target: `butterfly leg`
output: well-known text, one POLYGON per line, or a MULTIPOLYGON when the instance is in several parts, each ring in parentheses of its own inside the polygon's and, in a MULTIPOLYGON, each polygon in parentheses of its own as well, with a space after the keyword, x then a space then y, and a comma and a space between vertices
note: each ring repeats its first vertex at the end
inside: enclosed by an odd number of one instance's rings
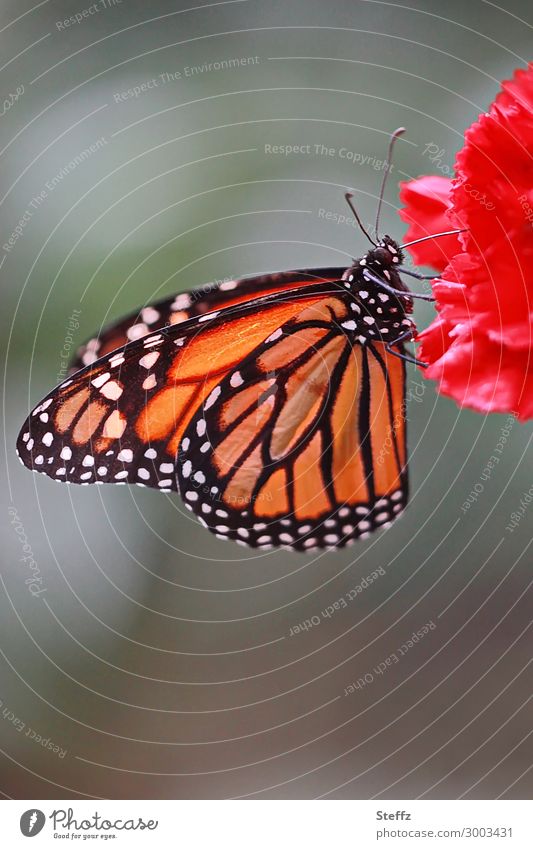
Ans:
POLYGON ((423 275, 413 271, 405 268, 401 266, 397 266, 397 271, 408 275, 418 280, 432 280, 438 278, 439 276, 438 274, 428 275, 423 275))
POLYGON ((386 347, 387 352, 409 363, 426 368, 429 365, 414 357, 411 357, 396 350, 392 347, 405 342, 412 341, 413 337, 413 333, 412 330, 407 330, 393 341, 387 344, 386 347))
POLYGON ((374 274, 367 269, 365 269, 363 275, 366 280, 370 280, 383 289, 395 295, 396 297, 401 296, 424 300, 433 302, 435 300, 433 296, 411 291, 405 292, 401 292, 394 287, 388 284, 380 277, 374 274))

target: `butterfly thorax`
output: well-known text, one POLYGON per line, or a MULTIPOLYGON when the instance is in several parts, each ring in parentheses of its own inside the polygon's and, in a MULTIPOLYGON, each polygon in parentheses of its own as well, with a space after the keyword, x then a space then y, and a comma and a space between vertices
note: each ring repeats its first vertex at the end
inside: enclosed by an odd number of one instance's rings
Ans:
POLYGON ((402 281, 397 269, 403 259, 403 255, 398 244, 388 236, 384 236, 377 245, 350 266, 343 275, 344 284, 353 297, 350 308, 356 314, 351 322, 346 323, 345 329, 352 330, 362 343, 366 339, 380 340, 391 342, 411 328, 416 334, 416 328, 412 320, 407 317, 413 310, 413 304, 408 289, 402 281), (398 295, 389 290, 397 291, 398 295))

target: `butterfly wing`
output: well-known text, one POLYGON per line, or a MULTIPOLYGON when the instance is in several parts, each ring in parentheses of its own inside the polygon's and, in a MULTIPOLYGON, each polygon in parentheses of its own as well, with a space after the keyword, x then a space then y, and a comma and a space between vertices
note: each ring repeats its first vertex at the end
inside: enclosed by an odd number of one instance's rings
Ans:
POLYGON ((216 310, 289 289, 299 288, 316 282, 337 281, 342 278, 344 268, 321 268, 291 271, 208 284, 196 289, 176 294, 135 311, 103 329, 99 335, 91 338, 80 347, 69 367, 70 374, 85 366, 92 364, 99 358, 133 341, 169 325, 175 325, 216 310))
POLYGON ((77 372, 53 391, 32 411, 19 436, 17 450, 24 465, 58 480, 73 483, 138 483, 165 491, 177 489, 175 465, 179 446, 185 442, 183 435, 192 416, 215 386, 270 334, 297 315, 306 306, 324 299, 324 295, 313 287, 298 289, 298 295, 268 297, 209 313, 176 325, 167 326, 108 354, 77 372))
POLYGON ((362 346, 343 332, 342 321, 349 315, 344 299, 335 297, 311 304, 263 341, 237 368, 231 370, 213 387, 184 430, 177 457, 178 483, 187 507, 196 513, 202 523, 222 539, 232 539, 253 547, 268 548, 275 544, 302 550, 343 546, 392 521, 406 505, 408 494, 404 411, 405 363, 389 353, 381 341, 362 346))

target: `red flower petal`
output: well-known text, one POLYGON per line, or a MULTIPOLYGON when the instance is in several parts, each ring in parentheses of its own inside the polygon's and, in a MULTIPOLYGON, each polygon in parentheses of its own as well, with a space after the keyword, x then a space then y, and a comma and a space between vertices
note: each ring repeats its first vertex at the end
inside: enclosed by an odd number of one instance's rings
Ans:
MULTIPOLYGON (((410 225, 404 238, 406 242, 452 229, 455 225, 449 214, 451 207, 451 180, 441 176, 425 176, 412 181, 400 183, 400 198, 406 207, 399 212, 401 219, 410 225)), ((432 240, 412 246, 409 250, 416 264, 429 266, 442 272, 451 259, 461 249, 457 236, 449 236, 436 240, 432 240)))

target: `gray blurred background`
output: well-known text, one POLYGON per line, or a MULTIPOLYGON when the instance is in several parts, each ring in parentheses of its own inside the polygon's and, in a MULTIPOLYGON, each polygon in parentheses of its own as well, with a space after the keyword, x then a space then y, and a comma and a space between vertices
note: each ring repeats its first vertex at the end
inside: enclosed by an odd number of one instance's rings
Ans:
MULTIPOLYGON (((177 498, 131 487, 64 487, 21 468, 14 451, 15 435, 31 407, 56 383, 65 342, 75 346, 111 319, 165 295, 213 280, 302 266, 341 265, 367 249, 361 234, 325 213, 347 213, 342 192, 352 187, 364 221, 372 221, 388 134, 399 125, 407 126, 386 195, 384 230, 400 238, 405 229, 397 215, 399 180, 452 167, 465 128, 490 104, 502 79, 531 59, 533 15, 528 0, 396 3, 377 0, 231 0, 227 2, 79 2, 3 0, 1 14, 1 245, 26 216, 19 239, 0 253, 2 347, 5 358, 0 610, 0 788, 5 797, 254 798, 526 798, 531 796, 530 562, 531 506, 511 533, 507 527, 533 483, 529 456, 530 426, 457 409, 414 369, 408 373, 411 506, 392 528, 341 552, 304 556, 281 551, 255 553, 215 539, 194 521, 177 498), (379 567, 378 577, 345 608, 326 610, 379 567), (309 152, 273 155, 264 145, 310 145, 309 152), (503 434, 506 440, 497 466, 484 472, 503 434), (429 144, 439 145, 441 169, 423 153, 429 144), (319 624, 291 636, 291 628, 311 618, 319 624), (402 653, 401 648, 415 631, 426 631, 402 653), (33 574, 41 591, 35 598, 27 587, 33 574)), ((423 303, 415 309, 419 328, 431 322, 433 308, 423 303)))

